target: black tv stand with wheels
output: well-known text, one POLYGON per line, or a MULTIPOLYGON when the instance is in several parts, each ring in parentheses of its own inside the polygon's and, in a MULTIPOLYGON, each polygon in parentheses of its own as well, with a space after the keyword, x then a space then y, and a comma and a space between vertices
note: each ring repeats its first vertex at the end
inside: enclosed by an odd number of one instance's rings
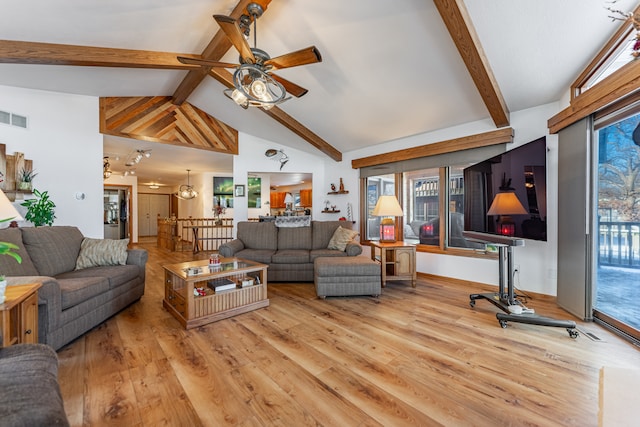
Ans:
POLYGON ((506 329, 508 321, 535 325, 566 328, 571 338, 577 338, 576 322, 569 320, 559 320, 541 316, 531 313, 514 314, 510 312, 509 306, 520 305, 515 295, 513 279, 514 275, 513 248, 517 246, 524 246, 524 240, 522 239, 476 232, 463 231, 464 237, 470 240, 493 244, 498 248, 499 262, 499 292, 470 294, 470 306, 474 307, 477 299, 486 299, 505 313, 497 313, 496 317, 502 327, 506 329))

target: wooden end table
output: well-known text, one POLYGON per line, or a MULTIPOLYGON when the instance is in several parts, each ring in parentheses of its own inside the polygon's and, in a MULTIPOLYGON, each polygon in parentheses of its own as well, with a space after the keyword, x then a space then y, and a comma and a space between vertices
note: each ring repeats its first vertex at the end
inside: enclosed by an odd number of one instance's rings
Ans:
POLYGON ((415 288, 417 276, 416 269, 416 246, 403 241, 391 242, 382 242, 370 241, 371 251, 371 259, 381 264, 381 283, 384 288, 388 280, 411 281, 411 286, 415 288))
POLYGON ((5 294, 6 298, 5 302, 0 305, 0 327, 1 339, 0 343, 3 348, 14 344, 23 343, 38 343, 38 300, 37 291, 42 285, 39 283, 31 284, 7 286, 5 294))

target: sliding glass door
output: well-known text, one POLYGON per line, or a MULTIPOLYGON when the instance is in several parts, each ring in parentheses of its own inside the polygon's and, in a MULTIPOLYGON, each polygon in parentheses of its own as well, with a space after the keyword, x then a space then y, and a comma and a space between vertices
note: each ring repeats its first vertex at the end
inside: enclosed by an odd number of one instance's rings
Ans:
POLYGON ((626 333, 640 340, 640 140, 640 115, 638 108, 627 108, 626 113, 617 112, 596 122, 597 150, 597 181, 596 190, 597 212, 595 220, 592 278, 594 282, 594 317, 609 323, 626 333))

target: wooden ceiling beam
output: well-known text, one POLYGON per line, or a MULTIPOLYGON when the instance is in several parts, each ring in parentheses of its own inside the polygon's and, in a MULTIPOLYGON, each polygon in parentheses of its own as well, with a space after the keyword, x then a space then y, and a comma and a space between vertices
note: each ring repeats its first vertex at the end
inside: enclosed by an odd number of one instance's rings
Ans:
POLYGON ((509 111, 494 76, 470 17, 462 0, 433 0, 469 72, 497 128, 508 126, 510 122, 509 111))
MULTIPOLYGON (((291 116, 276 106, 269 110, 265 110, 261 108, 258 109, 266 114, 290 130, 329 157, 336 161, 342 161, 342 153, 334 147, 307 128, 291 116)), ((228 88, 233 88, 233 75, 229 72, 223 69, 215 68, 210 70, 210 75, 228 88)))
MULTIPOLYGON (((174 104, 179 105, 186 101, 191 94, 209 73, 210 67, 201 67, 198 69, 190 71, 181 82, 173 94, 173 100, 174 104)), ((220 60, 232 46, 232 44, 222 30, 218 30, 199 58, 216 61, 220 60)), ((234 9, 229 16, 238 20, 242 14, 248 14, 246 8, 249 3, 259 3, 265 12, 271 0, 241 0, 234 9)))
POLYGON ((105 67, 146 68, 162 69, 196 70, 202 67, 183 64, 177 60, 177 55, 197 58, 197 55, 163 52, 85 46, 6 40, 0 40, 0 63, 29 64, 90 66, 105 67))

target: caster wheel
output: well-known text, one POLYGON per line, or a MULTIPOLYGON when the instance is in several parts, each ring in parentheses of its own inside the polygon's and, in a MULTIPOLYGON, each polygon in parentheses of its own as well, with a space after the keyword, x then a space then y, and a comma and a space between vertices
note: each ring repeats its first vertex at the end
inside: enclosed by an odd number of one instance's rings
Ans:
POLYGON ((507 328, 507 322, 503 320, 500 320, 499 322, 501 327, 504 329, 505 328, 507 328))
POLYGON ((568 328, 570 329, 567 329, 568 332, 570 337, 574 339, 576 339, 579 335, 578 331, 568 328))
POLYGON ((475 307, 475 300, 470 300, 469 304, 471 308, 475 307))

